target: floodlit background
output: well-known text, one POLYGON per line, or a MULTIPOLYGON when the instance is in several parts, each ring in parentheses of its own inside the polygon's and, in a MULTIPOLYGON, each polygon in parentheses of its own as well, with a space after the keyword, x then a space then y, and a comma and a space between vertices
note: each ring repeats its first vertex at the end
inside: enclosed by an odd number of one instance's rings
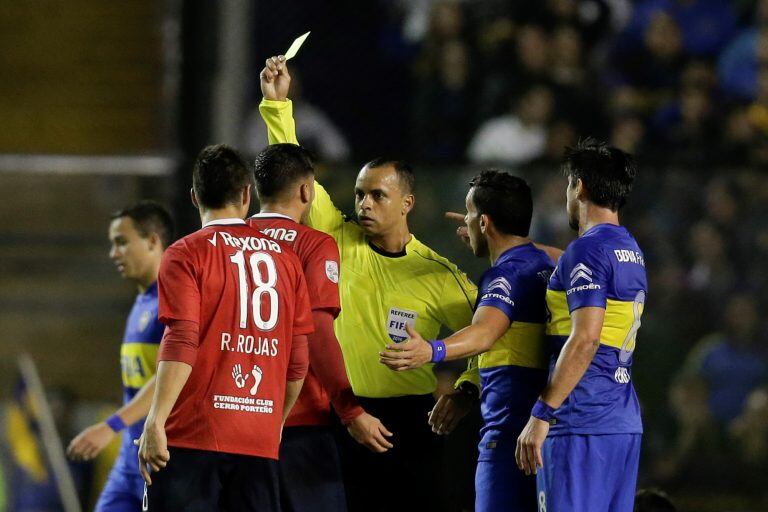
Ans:
MULTIPOLYGON (((256 108, 259 100, 258 73, 267 57, 284 52, 297 35, 313 31, 290 68, 299 140, 318 154, 318 174, 341 208, 351 212, 353 177, 364 162, 382 154, 412 160, 417 172, 416 207, 410 219, 414 234, 476 278, 488 262, 473 259, 453 236, 455 226, 441 217, 446 210, 462 211, 468 179, 484 167, 501 167, 529 179, 535 193, 534 239, 563 247, 573 238, 565 217, 565 181, 557 167, 563 147, 592 134, 637 155, 641 171, 623 219, 646 253, 650 291, 635 357, 634 382, 642 402, 646 427, 640 487, 662 487, 684 511, 768 511, 768 346, 766 342, 768 211, 768 0, 514 0, 243 1, 184 2, 180 0, 115 2, 23 0, 5 3, 0 11, 0 478, 0 511, 62 510, 51 467, 18 364, 20 353, 32 355, 64 444, 83 427, 111 412, 120 400, 119 343, 135 289, 121 280, 108 258, 107 228, 110 213, 143 198, 157 199, 173 210, 179 237, 200 226, 188 196, 191 161, 204 144, 226 142, 253 157, 267 142, 256 108)), ((92 506, 116 448, 91 464, 70 465, 83 507, 92 506)), ((472 469, 453 460, 453 492, 461 494, 472 469)), ((472 503, 463 494, 453 503, 472 503)))

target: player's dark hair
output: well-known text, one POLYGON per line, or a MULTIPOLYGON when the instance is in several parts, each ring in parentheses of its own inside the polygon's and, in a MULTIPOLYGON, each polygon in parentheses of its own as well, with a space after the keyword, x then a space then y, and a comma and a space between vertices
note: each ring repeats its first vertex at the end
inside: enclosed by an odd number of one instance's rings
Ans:
POLYGON ((271 198, 278 196, 299 180, 314 174, 314 158, 310 151, 295 144, 283 143, 268 146, 255 157, 254 174, 257 191, 260 199, 271 198))
POLYGON ((676 512, 676 508, 667 495, 667 494, 662 491, 655 489, 643 489, 637 492, 634 508, 634 512, 676 512))
POLYGON ((567 147, 564 154, 563 173, 573 181, 581 179, 586 189, 590 201, 599 206, 609 208, 613 211, 617 211, 625 205, 627 197, 632 189, 633 182, 637 174, 637 168, 634 159, 630 154, 590 137, 579 141, 575 147, 567 147))
POLYGON ((131 206, 115 212, 110 216, 111 220, 127 217, 132 219, 140 236, 144 238, 149 237, 151 233, 156 233, 159 237, 164 248, 168 247, 173 240, 174 232, 174 226, 172 218, 169 212, 161 205, 155 201, 147 200, 143 200, 131 206))
POLYGON ((246 186, 252 183, 252 175, 245 160, 236 150, 229 146, 221 144, 205 147, 198 155, 194 164, 193 173, 193 189, 200 206, 211 209, 219 209, 228 204, 238 203, 241 190, 246 186))
POLYGON ((474 190, 472 197, 475 206, 480 214, 485 214, 489 216, 498 230, 505 234, 525 237, 529 234, 532 216, 533 206, 531 189, 525 180, 502 171, 496 170, 486 170, 475 176, 469 184, 474 190))
POLYGON ((365 164, 365 167, 372 168, 380 168, 390 166, 394 168, 398 175, 402 190, 405 194, 413 193, 415 185, 415 175, 412 167, 407 161, 383 157, 378 157, 365 164))

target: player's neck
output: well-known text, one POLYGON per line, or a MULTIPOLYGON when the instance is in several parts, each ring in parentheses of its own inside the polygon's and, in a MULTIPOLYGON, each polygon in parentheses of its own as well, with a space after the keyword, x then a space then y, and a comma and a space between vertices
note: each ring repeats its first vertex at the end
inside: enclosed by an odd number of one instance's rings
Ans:
POLYGON ((139 294, 143 294, 157 281, 157 277, 159 272, 159 268, 160 262, 158 261, 153 267, 146 275, 134 280, 139 294))
POLYGON ((507 251, 513 248, 530 243, 530 239, 518 236, 504 236, 494 240, 488 240, 488 245, 490 260, 492 265, 496 263, 500 256, 507 251))
POLYGON ((262 203, 259 213, 266 214, 279 214, 287 216, 298 223, 301 219, 301 209, 290 205, 274 202, 262 203))
POLYGON ((600 224, 607 224, 620 225, 618 211, 613 211, 608 208, 598 206, 587 202, 580 207, 579 237, 580 236, 593 227, 600 224))
POLYGON ((406 223, 405 223, 390 232, 379 235, 369 237, 370 242, 384 251, 390 253, 399 253, 403 251, 408 243, 411 241, 412 236, 406 223))
POLYGON ((242 207, 238 205, 226 205, 225 207, 218 209, 214 209, 200 210, 200 214, 201 224, 204 225, 213 221, 225 219, 243 219, 247 214, 247 209, 244 213, 242 207))

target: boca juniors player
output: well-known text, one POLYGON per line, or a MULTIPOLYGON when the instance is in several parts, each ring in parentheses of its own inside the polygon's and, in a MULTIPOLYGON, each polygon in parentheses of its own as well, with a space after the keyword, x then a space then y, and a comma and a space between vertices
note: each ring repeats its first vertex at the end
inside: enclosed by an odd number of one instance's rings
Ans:
POLYGON ((492 266, 481 276, 472 324, 443 340, 426 341, 409 327, 410 338, 407 342, 389 346, 382 354, 382 362, 393 370, 402 371, 421 366, 429 362, 460 359, 478 355, 481 395, 481 410, 484 422, 482 429, 475 483, 477 512, 488 512, 500 510, 526 512, 536 509, 536 482, 534 476, 526 476, 516 469, 514 462, 516 438, 528 419, 530 410, 546 383, 547 363, 545 344, 546 286, 554 265, 545 251, 536 247, 528 237, 532 215, 532 193, 526 182, 505 172, 487 171, 473 178, 466 199, 467 213, 465 219, 470 246, 477 257, 490 257, 492 266))
POLYGON ((566 151, 563 169, 568 181, 566 194, 569 223, 579 236, 562 255, 548 285, 547 296, 548 311, 547 334, 551 347, 550 380, 531 412, 529 421, 519 438, 516 455, 519 467, 527 473, 537 473, 539 509, 551 512, 631 512, 633 508, 640 453, 642 426, 639 403, 632 382, 632 364, 636 338, 647 296, 647 282, 643 254, 633 236, 619 223, 619 213, 631 190, 637 171, 633 158, 622 151, 592 139, 587 139, 566 151))
POLYGON ((192 200, 200 211, 202 229, 176 242, 165 252, 159 274, 159 317, 167 326, 160 349, 156 389, 139 446, 140 469, 148 485, 148 504, 151 510, 280 510, 277 462, 282 425, 299 394, 308 366, 307 337, 314 329, 307 290, 300 262, 291 249, 247 225, 244 220, 250 203, 252 175, 239 153, 224 145, 205 147, 194 164, 192 200))
POLYGON ((132 442, 142 434, 143 420, 149 410, 155 383, 156 358, 164 327, 158 320, 157 277, 163 252, 173 239, 173 224, 170 214, 160 205, 151 201, 142 201, 113 215, 109 228, 110 256, 124 279, 136 283, 138 293, 128 318, 121 348, 121 360, 124 405, 105 421, 90 426, 73 439, 67 450, 68 456, 75 460, 92 460, 122 431, 122 440, 119 454, 95 508, 96 512, 133 512, 140 509, 143 495, 143 481, 139 472, 137 453, 138 449, 132 442))

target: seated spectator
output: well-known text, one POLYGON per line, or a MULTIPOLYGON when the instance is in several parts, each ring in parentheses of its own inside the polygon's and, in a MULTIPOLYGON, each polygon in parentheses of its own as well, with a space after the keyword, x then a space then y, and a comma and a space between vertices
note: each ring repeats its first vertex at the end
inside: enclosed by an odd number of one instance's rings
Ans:
POLYGON ((480 127, 473 137, 468 150, 468 157, 474 163, 485 163, 494 162, 512 165, 524 164, 542 155, 545 151, 547 138, 547 126, 552 113, 554 100, 552 91, 546 86, 538 85, 530 88, 516 103, 514 111, 502 116, 489 120, 480 127))
POLYGON ((768 61, 768 0, 760 0, 757 5, 752 25, 739 33, 728 45, 720 55, 718 61, 718 74, 721 86, 727 97, 731 99, 754 99, 758 91, 758 70, 760 63, 768 61))
POLYGON ((633 512, 676 512, 676 508, 669 498, 667 494, 656 489, 641 489, 637 493, 633 512))

